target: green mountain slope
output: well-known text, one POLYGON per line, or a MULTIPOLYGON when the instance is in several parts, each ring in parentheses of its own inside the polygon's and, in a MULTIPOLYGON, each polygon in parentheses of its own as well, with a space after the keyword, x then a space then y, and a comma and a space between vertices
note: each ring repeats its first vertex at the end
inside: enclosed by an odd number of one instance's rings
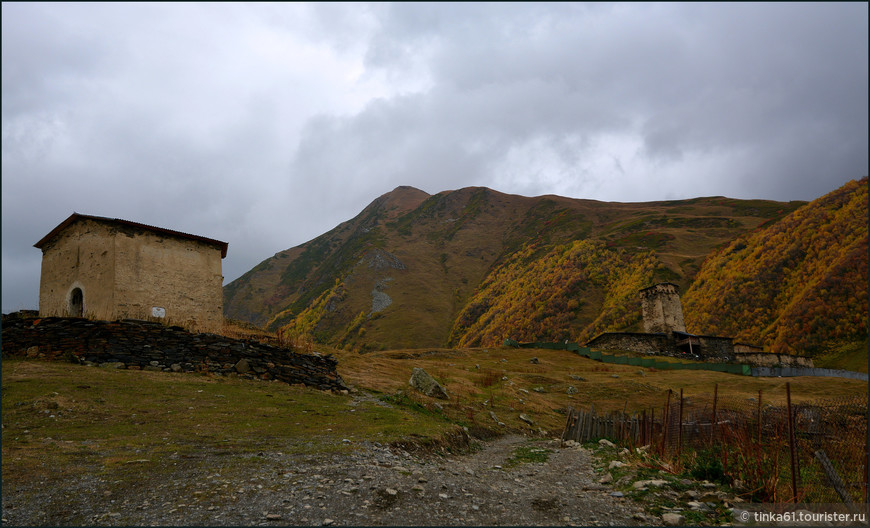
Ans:
POLYGON ((866 343, 868 330, 868 185, 866 179, 853 181, 797 210, 773 225, 745 234, 711 255, 705 262, 691 287, 683 297, 685 320, 690 331, 732 336, 763 345, 771 351, 797 354, 818 355, 851 343, 866 343))
POLYGON ((279 330, 287 336, 308 336, 319 342, 359 350, 457 345, 488 346, 501 343, 506 337, 583 340, 601 331, 637 328, 641 312, 636 291, 654 281, 668 280, 688 288, 708 254, 739 236, 782 218, 805 204, 716 197, 645 203, 610 203, 550 196, 532 198, 505 194, 484 188, 468 188, 431 195, 409 187, 400 187, 376 199, 356 217, 313 240, 272 256, 224 288, 225 316, 279 330))

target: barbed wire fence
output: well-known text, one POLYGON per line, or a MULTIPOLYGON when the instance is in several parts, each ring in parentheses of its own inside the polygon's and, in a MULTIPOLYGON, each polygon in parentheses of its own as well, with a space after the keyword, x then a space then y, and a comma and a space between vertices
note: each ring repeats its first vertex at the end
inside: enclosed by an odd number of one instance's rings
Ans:
POLYGON ((619 411, 600 415, 592 408, 588 410, 570 409, 562 439, 584 442, 605 438, 628 447, 649 446, 648 450, 674 469, 693 468, 698 474, 726 480, 753 502, 867 503, 868 486, 868 396, 863 395, 795 404, 791 402, 791 386, 786 383, 786 405, 769 403, 770 395, 761 391, 753 398, 718 395, 718 386, 714 386, 712 394, 686 394, 669 389, 662 406, 631 414, 619 411))

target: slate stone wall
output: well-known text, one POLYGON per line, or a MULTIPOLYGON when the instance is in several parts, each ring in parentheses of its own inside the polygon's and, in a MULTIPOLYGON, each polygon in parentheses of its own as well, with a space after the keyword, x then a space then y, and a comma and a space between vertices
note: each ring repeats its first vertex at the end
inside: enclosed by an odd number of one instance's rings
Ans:
POLYGON ((585 344, 586 347, 607 350, 623 350, 652 355, 671 355, 672 344, 669 341, 667 334, 606 332, 600 335, 585 344))
POLYGON ((158 323, 128 319, 112 322, 73 318, 48 317, 44 318, 21 318, 4 316, 2 323, 2 356, 62 359, 84 364, 119 368, 164 371, 210 373, 268 380, 274 379, 292 384, 301 383, 323 390, 347 390, 346 386, 336 370, 337 360, 332 356, 298 354, 288 349, 262 344, 255 341, 230 339, 220 335, 205 333, 193 334, 180 327, 168 326, 158 323))
POLYGON ((701 346, 692 354, 679 348, 673 334, 657 333, 629 333, 609 332, 600 335, 585 344, 587 347, 604 350, 619 350, 630 351, 650 355, 668 356, 701 361, 727 363, 735 360, 730 338, 721 338, 705 336, 698 336, 701 346))
POLYGON ((814 364, 812 358, 776 353, 744 353, 736 352, 735 356, 738 362, 760 367, 790 367, 813 368, 814 364))

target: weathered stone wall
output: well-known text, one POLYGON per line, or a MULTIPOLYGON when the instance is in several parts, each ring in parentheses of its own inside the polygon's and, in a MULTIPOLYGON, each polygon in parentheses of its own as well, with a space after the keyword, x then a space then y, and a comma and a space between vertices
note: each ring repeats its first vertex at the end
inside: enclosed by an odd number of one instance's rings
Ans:
POLYGON ((181 325, 194 330, 215 332, 221 328, 223 321, 221 253, 219 249, 193 240, 164 236, 151 232, 141 232, 131 229, 118 232, 114 238, 115 255, 115 310, 110 319, 148 319, 153 317, 152 308, 163 309, 164 317, 169 324, 181 325))
POLYGON ((193 334, 179 327, 169 327, 155 322, 124 320, 111 322, 74 318, 51 318, 24 319, 4 316, 2 332, 2 357, 27 357, 51 359, 63 359, 81 363, 131 369, 211 373, 269 380, 276 379, 290 384, 301 383, 324 390, 343 390, 347 388, 336 370, 337 361, 334 357, 294 353, 290 350, 246 340, 236 340, 209 333, 193 334))
POLYGON ((763 353, 763 347, 744 343, 739 343, 735 342, 733 345, 735 353, 763 353))
POLYGON ((591 348, 606 350, 621 350, 652 355, 670 355, 673 351, 672 343, 669 344, 669 337, 665 334, 621 333, 603 333, 584 345, 591 348))
POLYGON ((679 348, 673 334, 623 333, 605 333, 584 345, 588 347, 603 350, 617 350, 630 351, 645 354, 677 357, 687 359, 714 362, 734 362, 734 355, 731 346, 731 339, 702 336, 698 336, 701 346, 696 348, 693 355, 679 348))
POLYGON ((694 336, 700 341, 700 346, 695 348, 691 355, 676 345, 676 341, 673 334, 617 333, 603 333, 584 345, 599 350, 628 351, 650 355, 662 355, 709 362, 746 364, 756 367, 799 367, 814 368, 812 358, 790 355, 759 352, 735 352, 732 339, 713 336, 694 336))
POLYGON ((738 362, 760 367, 799 367, 814 368, 814 364, 812 358, 785 354, 769 353, 745 353, 739 352, 734 354, 738 362))
POLYGON ((70 298, 74 289, 79 288, 83 292, 85 317, 107 320, 130 319, 160 319, 169 324, 181 325, 194 330, 215 332, 220 330, 223 321, 222 274, 221 249, 199 241, 82 218, 70 225, 44 246, 40 287, 40 315, 44 317, 76 315, 70 312, 70 298))
POLYGON ((726 362, 730 362, 734 361, 735 357, 733 346, 733 341, 731 338, 708 336, 697 336, 701 346, 701 350, 700 355, 707 360, 713 360, 726 362))
POLYGON ((111 242, 112 235, 108 226, 94 221, 87 220, 77 222, 70 226, 62 233, 43 248, 39 298, 39 311, 42 316, 70 316, 70 297, 75 288, 81 289, 84 297, 84 315, 100 318, 112 319, 114 311, 113 286, 115 273, 114 264, 114 246, 111 242))

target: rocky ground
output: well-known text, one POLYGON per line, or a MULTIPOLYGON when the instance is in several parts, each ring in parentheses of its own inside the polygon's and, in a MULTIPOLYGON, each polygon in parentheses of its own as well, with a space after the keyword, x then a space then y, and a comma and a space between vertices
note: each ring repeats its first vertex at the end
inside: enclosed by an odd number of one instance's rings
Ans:
POLYGON ((611 496, 612 488, 598 484, 600 476, 593 471, 591 452, 577 448, 560 448, 557 442, 528 439, 520 436, 507 436, 485 443, 471 454, 451 456, 414 456, 400 449, 370 443, 352 454, 305 457, 271 453, 251 455, 259 459, 257 474, 239 474, 227 456, 203 453, 202 457, 178 458, 168 463, 164 473, 143 475, 139 482, 113 482, 110 475, 87 474, 58 483, 12 488, 3 486, 3 525, 487 525, 639 525, 662 524, 661 519, 643 514, 643 505, 624 497, 611 496), (547 457, 546 462, 514 461, 518 448, 547 457))

